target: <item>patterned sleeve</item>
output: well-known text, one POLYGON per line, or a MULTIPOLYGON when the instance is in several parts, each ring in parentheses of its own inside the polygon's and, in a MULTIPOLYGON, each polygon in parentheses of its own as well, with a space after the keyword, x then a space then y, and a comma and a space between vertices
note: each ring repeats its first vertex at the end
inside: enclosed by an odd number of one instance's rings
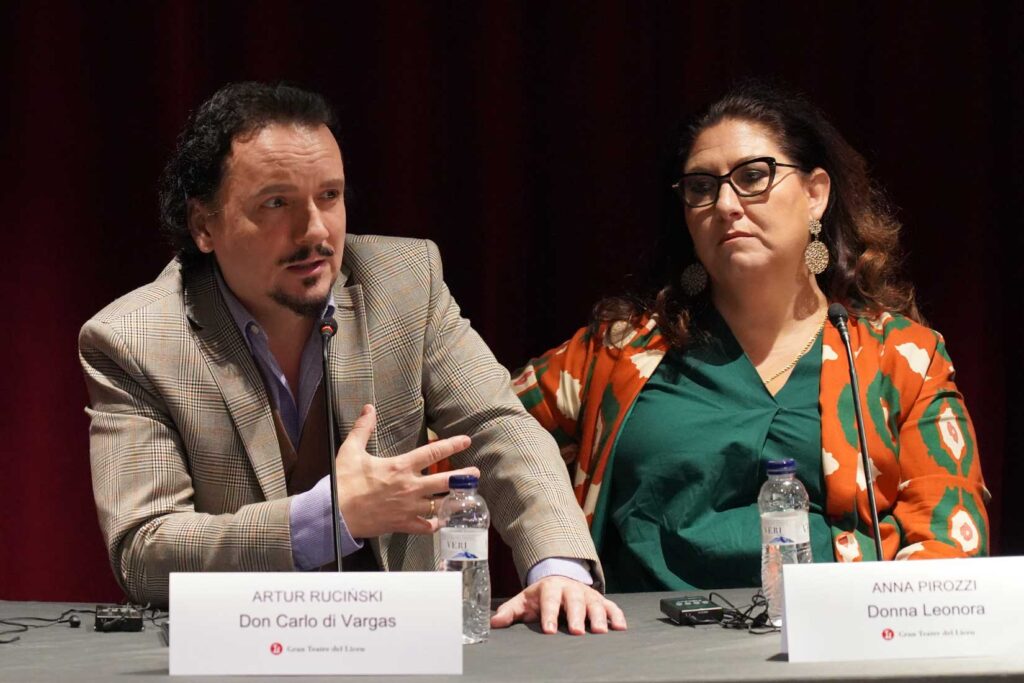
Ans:
MULTIPOLYGON (((200 571, 285 571, 294 569, 290 540, 288 498, 239 506, 234 514, 208 514, 195 511, 193 482, 182 439, 171 415, 122 336, 105 323, 90 321, 83 327, 80 338, 80 357, 90 398, 90 454, 94 493, 100 524, 116 579, 131 601, 165 607, 168 600, 168 577, 171 572, 200 571)), ((239 479, 229 466, 230 454, 220 454, 225 478, 239 479)), ((237 494, 237 489, 226 489, 226 495, 237 494)))
POLYGON ((553 435, 567 464, 575 461, 577 453, 585 371, 590 343, 590 334, 586 328, 581 328, 571 339, 537 358, 531 360, 513 374, 512 386, 519 399, 534 418, 553 435))
POLYGON ((896 559, 916 559, 983 556, 988 554, 988 520, 985 506, 990 496, 984 485, 974 429, 962 397, 954 382, 954 369, 940 334, 930 331, 933 338, 925 349, 909 341, 896 345, 895 350, 924 381, 908 410, 899 431, 900 486, 893 512, 902 528, 902 548, 896 559))

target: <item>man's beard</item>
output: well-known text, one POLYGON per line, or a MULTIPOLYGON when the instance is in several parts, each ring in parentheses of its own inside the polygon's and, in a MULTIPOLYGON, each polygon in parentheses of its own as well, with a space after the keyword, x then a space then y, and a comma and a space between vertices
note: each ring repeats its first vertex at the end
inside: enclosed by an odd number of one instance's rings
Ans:
MULTIPOLYGON (((278 289, 270 291, 271 298, 280 305, 303 317, 318 319, 322 316, 328 300, 327 296, 317 298, 310 300, 292 296, 278 289)), ((279 262, 280 265, 287 265, 301 262, 308 259, 312 250, 308 246, 302 248, 293 254, 279 262)), ((326 258, 332 257, 335 251, 328 246, 322 244, 315 247, 316 251, 319 256, 326 258)), ((311 276, 301 281, 302 286, 307 289, 313 287, 319 281, 319 276, 311 276)))
MULTIPOLYGON (((270 293, 271 298, 280 305, 303 317, 310 318, 316 320, 322 316, 329 297, 319 297, 311 300, 298 298, 290 295, 280 290, 275 290, 270 293)), ((314 285, 318 278, 312 277, 303 280, 302 284, 307 287, 314 285)))

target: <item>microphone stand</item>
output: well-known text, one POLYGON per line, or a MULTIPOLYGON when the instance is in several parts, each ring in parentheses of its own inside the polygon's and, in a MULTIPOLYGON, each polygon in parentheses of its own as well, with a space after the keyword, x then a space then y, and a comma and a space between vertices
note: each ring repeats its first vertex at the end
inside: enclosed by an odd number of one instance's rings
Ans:
POLYGON ((326 318, 320 321, 320 330, 322 341, 322 362, 323 374, 322 381, 328 438, 328 457, 330 465, 330 479, 332 523, 336 563, 336 572, 342 572, 342 552, 340 522, 340 510, 336 466, 336 449, 335 424, 333 408, 333 394, 329 371, 329 344, 331 339, 337 331, 337 322, 332 318, 326 318))
POLYGON ((829 320, 838 331, 844 344, 849 366, 854 403, 854 409, 861 451, 861 459, 870 510, 876 556, 878 561, 883 561, 882 547, 875 496, 863 419, 859 388, 858 376, 856 370, 847 326, 848 314, 843 304, 834 303, 829 306, 828 313, 829 320))

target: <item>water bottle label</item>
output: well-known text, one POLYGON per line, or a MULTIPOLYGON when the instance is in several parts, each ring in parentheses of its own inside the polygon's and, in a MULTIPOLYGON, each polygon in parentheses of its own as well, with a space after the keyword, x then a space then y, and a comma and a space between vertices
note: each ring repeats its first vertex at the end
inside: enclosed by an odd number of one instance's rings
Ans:
POLYGON ((809 542, 809 529, 808 514, 801 512, 795 513, 765 513, 761 517, 762 544, 800 544, 809 542))
POLYGON ((488 560, 488 533, 486 529, 480 529, 452 527, 440 529, 439 535, 440 539, 440 554, 442 560, 488 560))

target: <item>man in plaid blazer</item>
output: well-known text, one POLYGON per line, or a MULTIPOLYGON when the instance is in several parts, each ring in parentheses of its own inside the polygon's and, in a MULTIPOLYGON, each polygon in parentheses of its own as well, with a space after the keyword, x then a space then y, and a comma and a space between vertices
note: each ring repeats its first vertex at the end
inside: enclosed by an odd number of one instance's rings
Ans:
POLYGON ((528 588, 499 608, 491 625, 541 619, 544 631, 555 632, 559 607, 565 610, 571 632, 626 627, 621 610, 599 594, 603 575, 554 440, 525 412, 509 386, 508 375, 465 320, 443 281, 439 252, 430 241, 346 234, 343 164, 329 109, 320 96, 290 87, 247 83, 225 86, 192 115, 161 181, 162 225, 179 253, 155 281, 115 301, 87 322, 80 335, 80 354, 90 395, 91 455, 95 499, 114 574, 132 601, 166 605, 170 571, 284 571, 315 568, 334 559, 318 319, 332 315, 339 325, 328 358, 334 413, 343 442, 336 459, 345 553, 364 558, 356 566, 425 571, 433 568, 434 495, 446 491, 448 473, 422 475, 427 467, 450 457, 454 473, 482 474, 480 490, 528 588), (444 438, 426 446, 427 426, 444 438))

